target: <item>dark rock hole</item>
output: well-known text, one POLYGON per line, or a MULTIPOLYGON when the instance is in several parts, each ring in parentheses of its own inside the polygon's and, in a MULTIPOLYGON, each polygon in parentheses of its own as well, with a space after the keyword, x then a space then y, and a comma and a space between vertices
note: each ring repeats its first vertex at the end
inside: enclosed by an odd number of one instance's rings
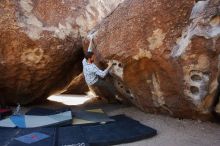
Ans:
POLYGON ((199 88, 194 86, 191 86, 190 89, 191 93, 194 94, 198 94, 199 92, 199 88))
POLYGON ((117 65, 120 67, 122 67, 122 64, 120 63, 117 65))
POLYGON ((128 90, 125 91, 127 92, 125 93, 130 94, 130 91, 128 90))
POLYGON ((192 75, 191 78, 193 81, 201 81, 202 80, 201 76, 194 74, 196 75, 192 75))

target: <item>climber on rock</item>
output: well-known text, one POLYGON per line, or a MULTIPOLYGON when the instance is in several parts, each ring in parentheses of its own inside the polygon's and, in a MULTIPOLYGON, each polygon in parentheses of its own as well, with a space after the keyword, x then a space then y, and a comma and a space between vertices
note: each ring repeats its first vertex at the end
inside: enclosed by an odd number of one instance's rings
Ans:
MULTIPOLYGON (((95 58, 95 56, 93 52, 92 51, 93 45, 94 47, 93 40, 94 39, 90 39, 90 42, 88 50, 85 54, 85 57, 82 62, 83 66, 83 72, 85 79, 85 80, 88 85, 88 86, 95 87, 99 87, 105 90, 108 90, 109 93, 113 95, 112 100, 115 95, 116 95, 116 91, 114 86, 107 82, 103 80, 107 75, 113 64, 114 63, 110 62, 109 61, 108 66, 104 71, 100 69, 94 64, 95 58)), ((108 99, 109 101, 112 99, 108 99)))

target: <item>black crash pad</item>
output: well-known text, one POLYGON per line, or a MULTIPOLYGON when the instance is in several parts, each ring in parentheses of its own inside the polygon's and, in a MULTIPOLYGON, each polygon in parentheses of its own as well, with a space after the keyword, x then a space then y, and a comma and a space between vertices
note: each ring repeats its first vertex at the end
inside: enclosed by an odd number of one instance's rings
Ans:
POLYGON ((112 122, 105 124, 101 125, 101 124, 85 126, 82 126, 83 131, 90 145, 99 146, 104 146, 118 144, 127 143, 136 141, 152 137, 156 135, 158 132, 154 129, 145 125, 144 125, 139 122, 128 117, 124 115, 117 115, 117 116, 110 117, 116 120, 114 121, 116 122, 112 122))

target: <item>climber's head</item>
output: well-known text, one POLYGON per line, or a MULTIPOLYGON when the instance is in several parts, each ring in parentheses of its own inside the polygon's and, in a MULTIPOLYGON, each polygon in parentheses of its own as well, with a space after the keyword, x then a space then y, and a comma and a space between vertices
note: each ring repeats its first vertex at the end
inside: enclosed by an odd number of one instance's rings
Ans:
POLYGON ((88 63, 93 63, 95 59, 95 56, 93 52, 86 52, 85 55, 85 57, 88 63))

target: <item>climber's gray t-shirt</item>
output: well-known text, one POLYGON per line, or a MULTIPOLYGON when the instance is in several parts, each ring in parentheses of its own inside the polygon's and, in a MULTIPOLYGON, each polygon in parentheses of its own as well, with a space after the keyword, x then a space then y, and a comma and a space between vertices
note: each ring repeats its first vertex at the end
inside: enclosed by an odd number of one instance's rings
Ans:
POLYGON ((98 68, 94 63, 89 64, 86 60, 85 57, 82 62, 83 66, 83 72, 85 79, 85 80, 88 85, 92 85, 98 81, 99 77, 103 78, 107 75, 108 71, 108 69, 106 69, 103 71, 98 68))

